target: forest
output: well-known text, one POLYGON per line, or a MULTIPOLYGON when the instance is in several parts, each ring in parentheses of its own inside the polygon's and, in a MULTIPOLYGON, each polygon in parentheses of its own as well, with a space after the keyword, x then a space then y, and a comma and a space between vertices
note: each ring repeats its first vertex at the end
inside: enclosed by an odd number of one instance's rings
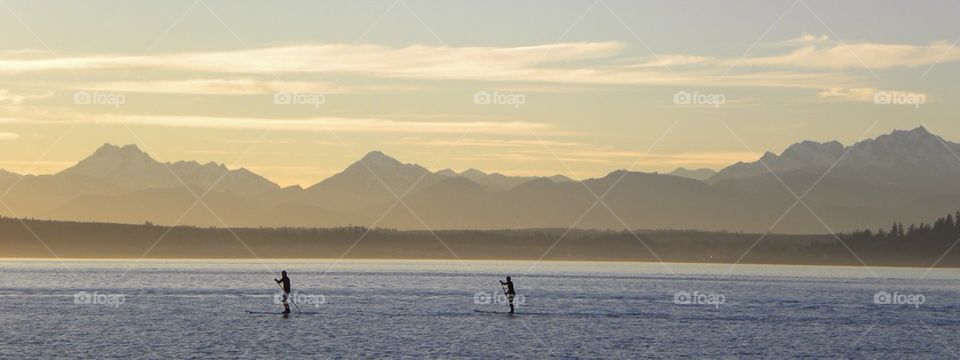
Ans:
POLYGON ((680 230, 599 230, 565 229, 400 231, 389 229, 358 227, 316 228, 226 228, 140 224, 122 224, 0 218, 0 258, 208 258, 215 259, 261 258, 438 259, 636 261, 789 264, 817 265, 955 267, 960 265, 960 257, 953 249, 960 237, 960 212, 944 216, 930 223, 911 224, 893 223, 889 229, 855 231, 842 234, 786 235, 680 230))

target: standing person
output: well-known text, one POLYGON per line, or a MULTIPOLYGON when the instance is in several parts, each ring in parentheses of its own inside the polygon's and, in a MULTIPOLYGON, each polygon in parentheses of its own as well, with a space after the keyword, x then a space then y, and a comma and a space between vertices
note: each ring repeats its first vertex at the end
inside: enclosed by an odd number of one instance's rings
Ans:
POLYGON ((512 281, 510 276, 506 276, 506 282, 500 281, 501 285, 507 286, 506 294, 505 294, 508 300, 510 308, 510 314, 514 313, 514 300, 516 293, 515 294, 514 284, 512 281))
POLYGON ((288 298, 291 291, 291 283, 285 270, 281 272, 281 279, 274 279, 281 286, 283 291, 282 300, 284 308, 283 314, 289 314, 290 310, 288 302, 288 298))

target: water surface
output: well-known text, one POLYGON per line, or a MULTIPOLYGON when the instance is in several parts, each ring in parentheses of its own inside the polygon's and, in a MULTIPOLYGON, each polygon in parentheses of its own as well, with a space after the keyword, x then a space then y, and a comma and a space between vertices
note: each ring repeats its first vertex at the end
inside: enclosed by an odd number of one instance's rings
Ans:
POLYGON ((260 358, 322 357, 493 358, 505 357, 544 358, 730 357, 761 358, 796 356, 871 358, 955 358, 960 347, 960 271, 939 269, 830 267, 693 264, 556 262, 303 260, 299 261, 1 260, 0 271, 0 355, 4 358, 66 357, 115 358, 255 357, 260 358), (273 301, 277 289, 273 279, 282 268, 288 271, 304 314, 247 314, 281 310, 273 301), (496 280, 511 274, 524 301, 513 317, 503 313, 507 307, 490 298, 502 289, 496 280), (876 304, 878 291, 898 296, 900 301, 922 299, 922 304, 876 304), (706 301, 685 300, 684 294, 706 301))

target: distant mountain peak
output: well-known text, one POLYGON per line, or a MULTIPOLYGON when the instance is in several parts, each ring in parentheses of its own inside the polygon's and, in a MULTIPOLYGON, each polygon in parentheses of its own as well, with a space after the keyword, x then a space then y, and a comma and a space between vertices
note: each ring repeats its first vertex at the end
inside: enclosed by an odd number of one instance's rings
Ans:
POLYGON ((101 176, 108 175, 110 171, 120 168, 132 168, 158 165, 159 163, 135 145, 129 145, 119 146, 108 143, 105 143, 92 154, 64 171, 92 176, 101 176))
POLYGON ((789 152, 792 149, 801 149, 820 148, 825 147, 838 148, 842 148, 845 146, 838 141, 834 140, 826 142, 820 142, 809 140, 806 140, 793 144, 787 148, 784 152, 785 153, 789 152))
POLYGON ((100 147, 90 156, 87 159, 91 158, 118 155, 127 158, 139 158, 153 160, 148 154, 140 149, 137 145, 131 144, 121 146, 105 143, 100 147))
POLYGON ((847 147, 837 141, 832 141, 821 143, 813 141, 802 141, 789 146, 780 156, 767 151, 758 162, 748 163, 739 162, 724 169, 709 179, 714 183, 727 179, 740 179, 769 174, 767 167, 778 173, 797 171, 809 171, 822 173, 827 168, 834 167, 841 169, 866 169, 908 173, 935 174, 947 172, 960 173, 960 168, 953 153, 960 151, 960 145, 949 142, 930 132, 925 127, 921 126, 910 130, 895 130, 872 139, 867 139, 847 147))
MULTIPOLYGON (((229 170, 226 166, 225 164, 211 161, 204 164, 201 166, 205 168, 215 169, 223 171, 227 171, 229 170)), ((240 168, 244 170, 246 169, 240 168)))
POLYGON ((919 134, 934 135, 928 131, 924 126, 919 126, 915 128, 910 130, 894 130, 893 133, 908 133, 919 134))
POLYGON ((93 179, 105 179, 115 184, 130 187, 136 187, 142 184, 146 186, 155 186, 164 182, 169 175, 163 168, 163 164, 158 162, 134 145, 119 146, 107 143, 98 148, 94 153, 83 159, 73 166, 57 173, 68 176, 81 176, 93 179))
POLYGON ((550 180, 557 183, 564 182, 576 182, 573 179, 563 175, 557 174, 546 178, 550 180))
POLYGON ((703 181, 707 179, 716 174, 716 171, 708 168, 688 169, 684 167, 679 167, 668 174, 670 175, 699 180, 703 181))
POLYGON ((381 151, 375 150, 369 152, 361 158, 361 161, 366 162, 394 162, 399 163, 399 161, 394 158, 387 155, 381 151))
POLYGON ((813 164, 817 166, 828 166, 841 157, 845 149, 844 145, 837 141, 831 141, 822 143, 808 140, 797 143, 790 146, 781 153, 780 158, 805 162, 813 164))
POLYGON ((631 173, 629 170, 623 169, 618 169, 609 173, 605 176, 602 178, 607 178, 617 176, 625 176, 631 173))
POLYGON ((780 157, 774 153, 770 151, 765 151, 763 155, 761 156, 761 160, 762 160, 776 159, 780 157))
POLYGON ((881 135, 874 140, 893 139, 898 139, 904 141, 938 140, 940 137, 930 132, 924 126, 920 126, 910 130, 895 130, 889 134, 881 135))
POLYGON ((448 177, 453 177, 458 175, 458 173, 453 170, 449 168, 447 168, 436 171, 435 174, 448 177))
POLYGON ((475 177, 480 177, 487 176, 488 174, 482 171, 478 170, 474 168, 469 168, 461 173, 460 175, 461 175, 468 178, 475 177))
POLYGON ((242 168, 231 172, 224 164, 213 162, 202 164, 196 161, 159 162, 135 145, 119 146, 107 143, 100 147, 91 155, 57 174, 68 177, 79 176, 89 179, 97 179, 118 187, 118 189, 137 190, 163 188, 179 188, 185 184, 207 190, 211 186, 216 186, 219 191, 235 191, 239 193, 250 194, 258 193, 279 188, 276 184, 242 168))
POLYGON ((537 176, 515 176, 505 175, 499 172, 495 172, 487 173, 481 170, 474 168, 470 168, 459 173, 449 168, 447 168, 433 172, 436 175, 448 178, 453 178, 458 177, 467 179, 487 190, 498 191, 502 191, 512 189, 520 185, 531 181, 544 180, 552 182, 571 182, 574 180, 562 175, 555 175, 547 177, 537 176))

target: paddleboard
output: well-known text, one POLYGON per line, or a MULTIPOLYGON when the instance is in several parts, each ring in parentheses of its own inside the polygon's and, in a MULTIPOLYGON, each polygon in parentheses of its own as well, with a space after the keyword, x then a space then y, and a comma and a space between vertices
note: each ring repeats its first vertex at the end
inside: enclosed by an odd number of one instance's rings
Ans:
MULTIPOLYGON (((283 315, 283 313, 281 312, 275 312, 253 311, 249 311, 249 310, 245 312, 252 315, 283 315)), ((287 314, 292 315, 310 315, 319 314, 321 313, 315 312, 292 312, 287 314)))

